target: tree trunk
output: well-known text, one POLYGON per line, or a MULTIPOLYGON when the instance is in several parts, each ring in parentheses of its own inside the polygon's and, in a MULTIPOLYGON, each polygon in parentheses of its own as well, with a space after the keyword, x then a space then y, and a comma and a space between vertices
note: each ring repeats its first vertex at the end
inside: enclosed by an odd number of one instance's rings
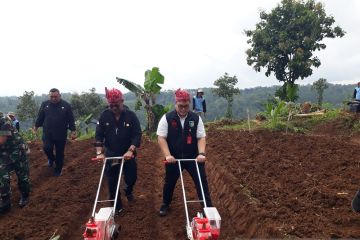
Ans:
POLYGON ((155 120, 154 113, 153 114, 152 109, 150 105, 146 105, 145 107, 147 118, 147 125, 146 130, 150 133, 151 133, 155 132, 156 128, 155 124, 155 120))
POLYGON ((228 100, 227 110, 226 115, 227 118, 232 119, 232 101, 228 100))

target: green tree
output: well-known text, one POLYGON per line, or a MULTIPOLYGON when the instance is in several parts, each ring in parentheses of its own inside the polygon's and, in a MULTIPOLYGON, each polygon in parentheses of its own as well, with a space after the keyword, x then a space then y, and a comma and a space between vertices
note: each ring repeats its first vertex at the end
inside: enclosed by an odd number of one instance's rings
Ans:
POLYGON ((275 92, 275 96, 278 97, 283 100, 290 101, 296 101, 299 97, 298 93, 299 89, 299 85, 297 84, 290 84, 286 82, 284 82, 283 86, 280 86, 275 92))
POLYGON ((237 88, 235 88, 236 83, 237 85, 238 80, 236 76, 231 77, 226 73, 221 77, 214 82, 214 85, 218 88, 213 89, 214 94, 215 94, 226 99, 227 103, 227 107, 226 116, 228 118, 232 118, 233 114, 232 113, 232 104, 234 99, 234 95, 239 94, 240 94, 240 90, 237 88))
MULTIPOLYGON (((252 47, 246 51, 248 65, 253 66, 254 70, 258 72, 263 68, 266 69, 265 75, 268 77, 272 72, 280 82, 285 82, 282 91, 291 89, 297 79, 303 79, 311 75, 313 71, 313 67, 319 67, 321 63, 318 57, 314 56, 313 52, 322 50, 327 46, 321 41, 325 38, 343 37, 345 33, 339 26, 331 28, 335 21, 333 16, 327 16, 324 9, 323 5, 312 0, 305 1, 301 0, 283 0, 280 4, 269 13, 262 11, 260 13, 260 22, 256 24, 255 30, 244 30, 248 38, 247 42, 252 47)), ((285 99, 293 101, 296 99, 285 99)))
POLYGON ((323 98, 323 94, 324 90, 328 88, 330 86, 327 84, 327 80, 323 78, 320 78, 320 79, 314 82, 311 89, 316 91, 318 95, 317 98, 318 104, 321 109, 322 106, 323 98))
POLYGON ((71 95, 70 101, 74 115, 75 119, 78 119, 82 117, 86 117, 92 114, 92 116, 97 117, 100 113, 106 106, 106 105, 102 98, 96 93, 95 94, 96 89, 92 88, 88 92, 84 92, 80 94, 75 93, 71 95))
POLYGON ((16 114, 19 120, 22 121, 31 120, 33 125, 34 125, 37 114, 38 105, 37 105, 34 97, 34 93, 33 91, 27 92, 29 91, 25 91, 23 95, 19 97, 18 98, 19 102, 16 108, 17 109, 16 114))
POLYGON ((164 76, 159 72, 159 68, 153 66, 152 70, 145 71, 145 76, 144 87, 131 81, 116 77, 117 81, 130 91, 134 93, 138 99, 137 101, 135 110, 139 110, 144 102, 144 107, 146 112, 147 118, 147 125, 146 130, 151 133, 155 131, 157 123, 155 119, 154 107, 156 104, 156 97, 160 92, 161 88, 160 84, 164 84, 164 76))

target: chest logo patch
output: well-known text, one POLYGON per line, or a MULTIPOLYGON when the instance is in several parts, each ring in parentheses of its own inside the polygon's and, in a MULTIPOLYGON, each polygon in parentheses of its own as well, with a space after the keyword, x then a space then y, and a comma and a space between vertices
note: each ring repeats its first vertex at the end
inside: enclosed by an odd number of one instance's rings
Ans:
POLYGON ((176 120, 172 120, 171 123, 172 128, 177 128, 177 124, 176 120))

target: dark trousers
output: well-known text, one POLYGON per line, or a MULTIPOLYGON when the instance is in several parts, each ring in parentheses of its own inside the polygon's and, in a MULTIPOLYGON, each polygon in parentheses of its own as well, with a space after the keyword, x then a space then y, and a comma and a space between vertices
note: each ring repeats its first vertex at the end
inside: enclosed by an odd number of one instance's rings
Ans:
POLYGON ((24 152, 20 150, 20 154, 16 156, 13 156, 13 162, 8 164, 0 164, 0 197, 5 197, 11 194, 11 187, 10 183, 11 171, 15 171, 17 178, 18 186, 20 191, 22 195, 23 196, 27 197, 28 196, 30 191, 29 170, 29 166, 28 159, 24 152))
MULTIPOLYGON (((165 167, 166 168, 165 181, 163 191, 163 203, 169 205, 171 203, 176 183, 180 175, 178 164, 177 162, 173 164, 166 164, 165 167)), ((198 176, 195 162, 191 161, 192 162, 181 162, 181 170, 186 169, 192 178, 195 185, 199 200, 203 200, 202 194, 198 176)), ((198 163, 199 169, 200 174, 204 192, 205 200, 208 207, 212 207, 212 204, 209 192, 207 179, 205 171, 205 163, 198 163)))
MULTIPOLYGON (((124 161, 123 172, 125 184, 125 190, 124 188, 125 195, 129 195, 132 194, 133 188, 136 182, 137 178, 137 167, 136 158, 133 159, 124 161)), ((116 194, 116 190, 119 177, 120 169, 120 164, 115 165, 111 166, 112 161, 108 160, 105 171, 106 175, 108 179, 109 199, 114 201, 116 194)), ((119 191, 118 198, 117 207, 118 209, 122 207, 120 195, 119 191)))
POLYGON ((55 162, 56 166, 55 168, 55 172, 60 173, 61 173, 63 165, 64 159, 64 152, 66 143, 66 139, 64 140, 53 140, 49 138, 43 138, 43 147, 44 151, 47 156, 48 159, 55 162), (55 148, 55 156, 54 153, 54 146, 55 148))

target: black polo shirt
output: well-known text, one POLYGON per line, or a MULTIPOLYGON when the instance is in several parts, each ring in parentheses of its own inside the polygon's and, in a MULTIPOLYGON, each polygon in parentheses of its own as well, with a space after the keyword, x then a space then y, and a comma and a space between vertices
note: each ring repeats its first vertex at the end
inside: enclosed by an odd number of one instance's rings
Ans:
POLYGON ((71 107, 69 103, 61 99, 58 103, 53 103, 49 100, 42 102, 36 122, 34 127, 43 127, 43 135, 45 138, 56 140, 66 140, 67 136, 67 130, 75 131, 75 125, 73 113, 71 107))
POLYGON ((106 152, 106 156, 121 156, 126 153, 131 145, 138 147, 140 146, 141 137, 142 133, 139 121, 135 113, 125 108, 121 113, 119 120, 117 120, 112 112, 108 108, 102 112, 102 113, 97 124, 95 138, 97 142, 104 142, 106 152))

